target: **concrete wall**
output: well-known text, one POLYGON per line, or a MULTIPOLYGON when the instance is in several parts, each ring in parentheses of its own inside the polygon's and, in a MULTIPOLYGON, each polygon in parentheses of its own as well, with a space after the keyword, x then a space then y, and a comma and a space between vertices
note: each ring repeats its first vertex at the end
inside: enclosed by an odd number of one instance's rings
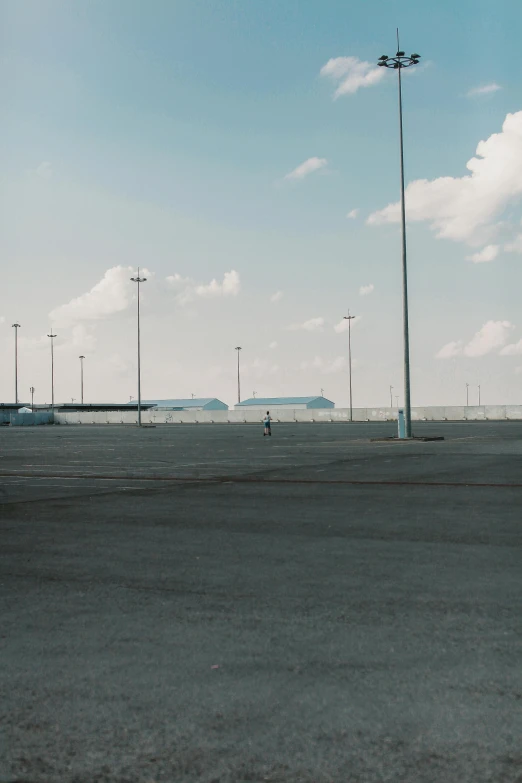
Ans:
MULTIPOLYGON (((264 410, 240 409, 224 411, 165 411, 151 410, 142 412, 142 424, 191 424, 212 423, 233 424, 262 422, 264 410)), ((518 406, 446 406, 418 408, 412 408, 412 421, 522 420, 522 405, 518 406)), ((275 409, 271 414, 274 423, 283 422, 349 422, 349 409, 321 409, 312 410, 308 409, 275 409)), ((118 412, 81 412, 55 413, 55 423, 60 424, 137 424, 137 411, 120 411, 118 412)), ((397 417, 397 408, 355 408, 353 412, 353 422, 372 421, 394 421, 397 417)), ((30 416, 33 414, 21 414, 21 416, 30 416)))

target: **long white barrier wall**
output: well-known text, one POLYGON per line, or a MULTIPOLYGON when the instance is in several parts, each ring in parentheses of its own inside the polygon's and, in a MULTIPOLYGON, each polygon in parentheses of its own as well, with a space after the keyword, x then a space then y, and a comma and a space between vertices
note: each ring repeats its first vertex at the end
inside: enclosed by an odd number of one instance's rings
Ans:
MULTIPOLYGON (((262 411, 250 411, 246 409, 223 411, 158 411, 150 410, 142 412, 142 424, 220 424, 261 423, 263 418, 262 411)), ((512 406, 457 406, 412 408, 412 421, 514 420, 522 420, 522 404, 512 406)), ((137 411, 121 411, 119 412, 55 412, 55 424, 122 424, 137 425, 137 411)), ((349 409, 326 409, 304 410, 272 409, 271 416, 274 422, 349 422, 349 409)), ((397 417, 397 408, 355 408, 353 412, 353 422, 378 421, 395 421, 397 417)))

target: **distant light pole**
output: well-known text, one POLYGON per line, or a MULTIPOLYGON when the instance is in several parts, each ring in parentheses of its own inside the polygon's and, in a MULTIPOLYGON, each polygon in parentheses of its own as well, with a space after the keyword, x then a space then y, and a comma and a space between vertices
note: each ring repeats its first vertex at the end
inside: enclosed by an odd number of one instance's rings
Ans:
POLYGON ((238 398, 238 405, 241 401, 240 384, 240 351, 242 350, 242 346, 238 346, 234 349, 237 351, 237 376, 238 398))
POLYGON ((15 323, 11 325, 15 330, 15 404, 18 404, 18 330, 20 327, 20 323, 15 323))
POLYGON ((146 281, 145 277, 140 278, 139 273, 139 266, 137 277, 132 277, 130 281, 136 282, 138 286, 137 305, 137 348, 138 370, 138 426, 142 427, 141 416, 141 375, 140 352, 140 284, 146 281))
POLYGON ((392 409, 393 407, 393 398, 392 391, 394 387, 391 384, 389 388, 390 390, 390 405, 392 409))
POLYGON ((382 55, 377 62, 379 66, 396 69, 398 73, 400 160, 401 198, 402 248, 403 298, 403 321, 404 343, 404 384, 405 438, 412 438, 411 417, 410 380, 409 339, 408 304, 407 277, 406 230, 404 170, 403 129, 402 106, 402 96, 401 73, 402 69, 418 64, 421 55, 415 54, 408 56, 400 49, 398 28, 397 31, 397 51, 395 56, 382 55))
POLYGON ((467 383, 465 384, 466 388, 466 407, 470 406, 469 405, 469 384, 467 383))
POLYGON ((35 389, 32 385, 30 388, 31 398, 31 406, 33 413, 34 411, 34 395, 35 389))
POLYGON ((321 397, 325 396, 324 395, 324 390, 325 389, 321 388, 321 397))
POLYGON ((194 399, 195 398, 195 394, 193 392, 191 395, 191 399, 194 399))
POLYGON ((253 391, 253 398, 255 399, 257 392, 255 391, 253 391))
POLYGON ((84 372, 83 361, 85 358, 84 354, 79 356, 81 368, 81 403, 83 406, 84 400, 84 372))
POLYGON ((350 311, 348 309, 348 315, 344 316, 344 320, 348 320, 348 338, 349 360, 349 398, 350 416, 349 420, 353 421, 352 393, 352 368, 351 345, 351 321, 357 316, 350 315, 350 311))
POLYGON ((129 401, 132 401, 133 400, 133 396, 131 396, 133 395, 129 396, 129 401))
POLYGON ((481 403, 481 387, 479 383, 478 388, 478 404, 480 407, 481 403))
POLYGON ((71 398, 71 403, 74 403, 75 402, 75 398, 71 398))
POLYGON ((52 333, 47 335, 51 341, 51 407, 54 415, 54 339, 57 335, 52 333))

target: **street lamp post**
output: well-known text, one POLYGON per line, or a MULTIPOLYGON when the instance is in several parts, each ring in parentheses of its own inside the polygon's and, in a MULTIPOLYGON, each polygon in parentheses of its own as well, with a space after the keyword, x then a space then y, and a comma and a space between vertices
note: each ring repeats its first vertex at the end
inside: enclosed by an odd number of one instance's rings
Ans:
POLYGON ((54 339, 57 335, 52 333, 52 330, 50 334, 46 335, 51 339, 51 405, 53 416, 53 424, 54 422, 54 339))
POLYGON ((81 368, 81 403, 83 406, 84 400, 84 370, 83 361, 85 357, 86 356, 83 355, 79 356, 81 368))
POLYGON ((350 312, 348 310, 348 315, 344 316, 344 320, 348 320, 348 338, 349 360, 349 399, 350 415, 349 420, 353 421, 352 393, 352 369, 351 346, 351 321, 357 316, 350 315, 350 312))
POLYGON ((130 281, 136 282, 138 286, 137 305, 137 349, 138 371, 138 426, 142 427, 141 416, 141 375, 140 352, 140 284, 146 281, 145 277, 140 278, 139 273, 139 266, 137 277, 132 277, 130 281))
POLYGON ((469 405, 469 384, 467 383, 465 384, 466 388, 466 407, 470 406, 469 405))
POLYGON ((391 384, 389 388, 390 390, 390 405, 392 409, 393 407, 393 397, 392 392, 394 387, 391 384))
POLYGON ((398 29, 397 32, 397 54, 391 58, 384 54, 379 58, 378 65, 384 67, 395 69, 398 73, 400 158, 401 198, 402 249, 403 297, 403 320, 404 342, 404 380, 405 438, 412 438, 411 417, 410 382, 409 337, 408 306, 407 274, 406 231, 405 202, 404 169, 403 132, 401 70, 405 68, 418 64, 420 58, 418 54, 407 55, 400 50, 398 29))
POLYGON ((240 384, 240 351, 242 350, 242 346, 238 346, 234 349, 237 351, 237 376, 238 398, 238 405, 241 401, 240 384))
POLYGON ((15 330, 15 404, 18 404, 18 330, 20 327, 20 323, 15 323, 11 325, 15 330))
POLYGON ((480 407, 481 403, 481 387, 479 383, 478 388, 478 404, 480 407))
POLYGON ((33 414, 34 412, 34 395, 35 389, 32 385, 30 388, 31 398, 31 407, 33 414))

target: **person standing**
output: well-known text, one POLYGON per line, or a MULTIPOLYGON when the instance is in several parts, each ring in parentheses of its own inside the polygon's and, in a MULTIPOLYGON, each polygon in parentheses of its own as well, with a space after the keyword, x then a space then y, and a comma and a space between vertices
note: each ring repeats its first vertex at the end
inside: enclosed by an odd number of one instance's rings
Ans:
POLYGON ((264 436, 269 435, 267 436, 271 436, 271 418, 268 410, 265 417, 264 418, 264 436))

